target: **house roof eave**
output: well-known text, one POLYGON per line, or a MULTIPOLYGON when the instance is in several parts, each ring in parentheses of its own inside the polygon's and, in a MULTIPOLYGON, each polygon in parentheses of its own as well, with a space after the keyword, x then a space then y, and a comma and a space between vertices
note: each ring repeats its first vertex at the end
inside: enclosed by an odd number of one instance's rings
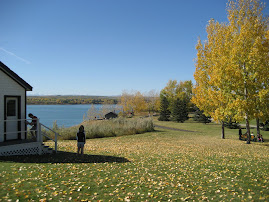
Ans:
POLYGON ((33 87, 25 81, 9 68, 3 63, 0 60, 0 70, 1 70, 7 75, 15 81, 20 85, 27 91, 32 91, 33 87))

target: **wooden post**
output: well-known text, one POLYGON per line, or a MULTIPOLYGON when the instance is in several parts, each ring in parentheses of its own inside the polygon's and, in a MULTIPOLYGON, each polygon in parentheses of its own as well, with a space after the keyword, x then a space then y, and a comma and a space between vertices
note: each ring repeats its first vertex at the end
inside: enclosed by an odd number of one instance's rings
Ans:
POLYGON ((41 132, 41 125, 39 121, 39 119, 37 119, 37 127, 36 131, 37 135, 37 142, 43 143, 41 142, 43 142, 42 139, 41 135, 42 137, 41 132))
POLYGON ((37 126, 36 131, 37 141, 39 144, 38 143, 39 151, 39 155, 42 155, 42 145, 41 130, 41 125, 39 121, 39 119, 35 120, 38 122, 36 122, 37 126))

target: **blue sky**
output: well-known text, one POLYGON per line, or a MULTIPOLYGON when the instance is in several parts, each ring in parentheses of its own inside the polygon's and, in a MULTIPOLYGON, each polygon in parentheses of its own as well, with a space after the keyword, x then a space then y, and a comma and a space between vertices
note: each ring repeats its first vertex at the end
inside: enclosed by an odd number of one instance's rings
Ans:
POLYGON ((198 38, 205 39, 206 35, 205 27, 211 18, 221 22, 227 21, 226 0, 78 0, 49 0, 45 1, 27 0, 0 0, 0 11, 0 60, 19 75, 33 87, 33 91, 27 95, 120 95, 123 90, 137 90, 143 93, 152 90, 161 90, 171 78, 179 81, 192 80, 195 69, 196 46, 198 38))

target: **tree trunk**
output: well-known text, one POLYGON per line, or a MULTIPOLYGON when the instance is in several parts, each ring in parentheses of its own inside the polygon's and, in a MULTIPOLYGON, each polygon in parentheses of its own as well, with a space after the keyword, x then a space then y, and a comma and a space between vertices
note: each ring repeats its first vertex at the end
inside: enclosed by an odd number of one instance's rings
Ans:
POLYGON ((256 118, 257 132, 257 138, 260 134, 260 123, 259 118, 256 118))
POLYGON ((225 139, 224 124, 224 122, 222 120, 222 139, 225 139))
POLYGON ((249 119, 247 113, 246 115, 246 122, 247 136, 247 144, 250 144, 250 132, 249 119))
MULTIPOLYGON (((247 103, 248 103, 248 85, 247 87, 248 72, 246 70, 245 63, 243 64, 244 76, 244 97, 247 103)), ((246 110, 245 117, 246 121, 247 137, 247 144, 250 144, 250 133, 249 120, 249 116, 247 111, 246 110)))

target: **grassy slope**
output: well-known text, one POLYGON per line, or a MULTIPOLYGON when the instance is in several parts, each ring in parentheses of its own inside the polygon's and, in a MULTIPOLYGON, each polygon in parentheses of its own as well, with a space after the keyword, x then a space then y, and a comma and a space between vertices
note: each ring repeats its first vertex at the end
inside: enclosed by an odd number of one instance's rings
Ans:
MULTIPOLYGON (((174 128, 178 128, 193 131, 197 131, 202 132, 207 134, 205 135, 213 135, 211 136, 219 135, 220 138, 221 136, 221 125, 219 124, 214 123, 206 124, 200 124, 193 121, 187 121, 183 123, 169 122, 165 122, 157 121, 157 118, 155 118, 155 122, 157 125, 169 127, 174 128)), ((231 129, 225 128, 225 134, 226 138, 229 138, 238 139, 238 130, 236 129, 231 129)), ((263 138, 269 141, 269 131, 265 131, 261 130, 261 134, 263 135, 263 138)), ((257 132, 255 128, 251 128, 251 132, 253 132, 256 136, 257 132)), ((244 133, 247 131, 243 127, 242 132, 244 133)))
POLYGON ((1 158, 0 171, 0 199, 30 199, 83 200, 139 201, 178 200, 213 200, 217 201, 224 200, 269 200, 269 146, 268 142, 248 145, 241 141, 237 140, 237 130, 226 130, 226 139, 222 141, 220 134, 220 126, 215 124, 208 125, 193 123, 176 123, 158 122, 157 125, 162 125, 196 131, 195 133, 159 129, 155 132, 137 135, 87 140, 84 157, 74 155, 76 148, 76 141, 60 141, 59 146, 61 153, 56 155, 37 157, 17 157, 1 158))

